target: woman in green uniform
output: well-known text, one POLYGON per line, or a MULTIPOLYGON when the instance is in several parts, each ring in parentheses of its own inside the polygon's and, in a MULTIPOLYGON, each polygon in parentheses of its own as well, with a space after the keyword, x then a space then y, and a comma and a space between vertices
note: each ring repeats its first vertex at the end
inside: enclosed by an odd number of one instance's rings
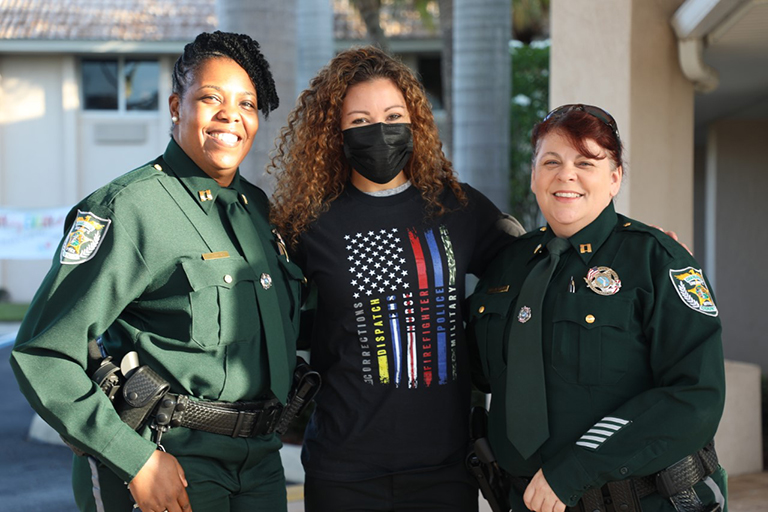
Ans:
POLYGON ((712 291, 699 265, 685 248, 657 229, 615 213, 613 202, 623 179, 622 148, 615 120, 603 110, 589 105, 566 105, 551 112, 533 131, 534 156, 531 186, 548 226, 519 238, 494 260, 470 299, 471 332, 478 344, 483 371, 493 393, 489 417, 489 438, 501 467, 510 474, 512 510, 563 511, 567 505, 578 510, 657 511, 710 511, 725 507, 725 475, 711 445, 724 405, 724 375, 720 322, 712 291))
POLYGON ((19 331, 11 362, 22 390, 37 412, 70 444, 89 455, 75 457, 72 481, 80 510, 131 510, 131 496, 144 512, 278 510, 286 509, 285 483, 279 455, 280 440, 273 432, 280 406, 286 399, 295 360, 295 335, 302 273, 280 251, 282 243, 267 222, 268 202, 264 193, 239 175, 238 167, 250 149, 259 125, 258 111, 266 115, 279 105, 270 69, 256 42, 246 35, 217 32, 202 34, 186 46, 173 71, 173 93, 168 100, 173 128, 165 154, 109 183, 78 203, 69 214, 67 231, 51 269, 38 292, 19 331), (104 351, 126 370, 145 365, 170 385, 173 401, 162 400, 165 416, 157 412, 138 432, 122 421, 108 398, 86 372, 91 361, 88 342, 99 337, 104 351))

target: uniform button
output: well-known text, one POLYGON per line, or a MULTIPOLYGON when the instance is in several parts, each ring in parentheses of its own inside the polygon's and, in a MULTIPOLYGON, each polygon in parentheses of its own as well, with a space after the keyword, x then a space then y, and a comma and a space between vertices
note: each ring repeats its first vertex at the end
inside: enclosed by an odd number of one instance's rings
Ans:
POLYGON ((230 283, 232 283, 233 279, 231 275, 228 274, 223 277, 224 281, 229 284, 230 283))
POLYGON ((585 321, 590 324, 594 323, 595 321, 595 317, 592 315, 590 314, 585 317, 585 321))
POLYGON ((480 306, 478 309, 478 312, 482 314, 485 310, 485 307, 484 306, 480 306))
POLYGON ((154 167, 157 171, 162 171, 162 167, 158 164, 154 164, 153 168, 154 167))
POLYGON ((626 503, 621 503, 619 506, 620 509, 623 510, 627 510, 629 509, 629 505, 626 503))
POLYGON ((627 467, 622 467, 621 469, 620 467, 620 472, 622 475, 626 475, 629 471, 627 467))

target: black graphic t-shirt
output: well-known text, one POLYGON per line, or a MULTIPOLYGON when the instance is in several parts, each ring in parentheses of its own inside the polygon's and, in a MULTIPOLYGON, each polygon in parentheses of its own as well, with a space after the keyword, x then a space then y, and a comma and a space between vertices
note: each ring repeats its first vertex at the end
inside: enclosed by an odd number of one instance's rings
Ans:
POLYGON ((464 335, 461 307, 465 293, 465 274, 478 274, 510 238, 496 227, 500 212, 486 197, 467 185, 463 185, 470 204, 462 209, 452 193, 446 191, 441 201, 451 210, 442 216, 429 218, 425 213, 425 205, 416 186, 386 197, 369 196, 349 185, 301 238, 297 256, 309 280, 317 287, 318 297, 311 342, 311 364, 322 373, 323 386, 317 398, 317 406, 306 433, 302 459, 307 473, 325 479, 353 481, 462 461, 468 439, 468 415, 470 396, 469 357, 464 335))

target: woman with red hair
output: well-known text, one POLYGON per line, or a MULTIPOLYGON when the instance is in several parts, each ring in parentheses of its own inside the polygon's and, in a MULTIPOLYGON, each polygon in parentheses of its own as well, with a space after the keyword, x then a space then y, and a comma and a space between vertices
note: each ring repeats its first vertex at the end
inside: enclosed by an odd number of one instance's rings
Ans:
POLYGON ((587 510, 708 512, 725 508, 725 472, 719 467, 712 442, 724 405, 724 375, 720 321, 711 288, 696 260, 679 244, 659 230, 616 213, 613 204, 624 176, 621 139, 614 119, 599 107, 577 104, 558 107, 534 128, 531 187, 548 225, 513 241, 489 266, 470 300, 470 332, 478 343, 484 373, 493 394, 489 418, 489 438, 500 465, 510 476, 510 500, 514 511, 563 512, 566 506, 587 510))

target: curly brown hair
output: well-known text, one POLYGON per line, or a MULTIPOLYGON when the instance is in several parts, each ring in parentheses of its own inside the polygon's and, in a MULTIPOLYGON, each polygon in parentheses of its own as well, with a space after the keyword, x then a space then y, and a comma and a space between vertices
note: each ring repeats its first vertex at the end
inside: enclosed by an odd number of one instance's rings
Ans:
POLYGON ((276 187, 273 197, 271 220, 288 240, 290 245, 295 247, 301 234, 342 193, 350 178, 352 170, 344 155, 341 122, 342 105, 348 89, 356 84, 382 78, 391 80, 402 92, 410 118, 414 149, 412 156, 404 169, 412 184, 419 189, 427 205, 426 216, 445 214, 446 208, 439 200, 442 190, 449 189, 464 206, 467 200, 450 162, 444 155, 433 115, 422 85, 411 70, 401 62, 376 47, 367 46, 354 48, 341 52, 311 80, 309 88, 302 92, 277 140, 276 149, 267 170, 276 175, 276 187))

